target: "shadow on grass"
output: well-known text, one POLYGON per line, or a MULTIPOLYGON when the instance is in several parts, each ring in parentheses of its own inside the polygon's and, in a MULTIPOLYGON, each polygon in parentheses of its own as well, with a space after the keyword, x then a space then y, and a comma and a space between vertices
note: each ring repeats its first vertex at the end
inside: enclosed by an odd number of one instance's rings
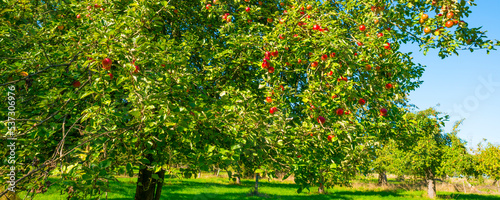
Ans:
POLYGON ((478 199, 483 200, 500 200, 500 198, 499 196, 487 195, 467 194, 461 194, 455 193, 453 194, 448 194, 446 195, 440 194, 437 196, 441 199, 448 199, 467 200, 474 200, 478 199))

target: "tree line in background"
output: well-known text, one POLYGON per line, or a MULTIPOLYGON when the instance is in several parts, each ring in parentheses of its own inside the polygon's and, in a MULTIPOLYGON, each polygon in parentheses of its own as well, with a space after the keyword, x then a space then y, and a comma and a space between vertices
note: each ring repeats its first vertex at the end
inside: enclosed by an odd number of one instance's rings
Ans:
MULTIPOLYGON (((465 175, 472 171, 462 141, 453 134, 442 134, 444 117, 432 109, 416 113, 409 112, 407 95, 420 86, 424 67, 412 61, 411 53, 398 51, 402 43, 418 43, 424 52, 435 48, 443 58, 463 50, 485 49, 489 52, 500 43, 488 40, 481 29, 469 27, 465 21, 473 2, 451 0, 433 1, 382 0, 346 1, 281 0, 141 1, 128 0, 106 1, 35 1, 24 0, 0 2, 0 84, 3 97, 9 101, 1 101, 1 118, 6 120, 0 126, 2 133, 14 133, 18 139, 15 158, 17 190, 30 191, 30 196, 54 184, 62 185, 69 199, 98 198, 110 191, 109 182, 115 181, 118 174, 134 175, 134 169, 139 169, 135 199, 159 199, 164 175, 180 164, 182 176, 189 177, 213 167, 227 171, 230 178, 239 181, 242 176, 262 171, 272 178, 285 173, 283 179, 293 174, 299 192, 316 185, 320 194, 333 185, 348 185, 356 173, 375 168, 381 175, 392 168, 424 177, 431 189, 435 186, 434 179, 445 174, 458 173, 465 175), (52 174, 61 177, 57 183, 50 183, 47 178, 52 174), (14 117, 7 110, 12 101, 16 105, 14 117), (453 155, 465 155, 460 162, 453 162, 449 159, 461 159, 453 155), (394 167, 396 163, 412 168, 394 167), (387 165, 381 163, 398 160, 387 165)), ((497 168, 486 165, 477 169, 486 174, 497 168)), ((0 165, 1 173, 10 171, 10 165, 0 165)), ((7 148, 1 148, 2 155, 10 154, 7 148)), ((482 154, 490 162, 493 154, 482 154)), ((4 147, 9 144, 9 140, 1 140, 4 147)))

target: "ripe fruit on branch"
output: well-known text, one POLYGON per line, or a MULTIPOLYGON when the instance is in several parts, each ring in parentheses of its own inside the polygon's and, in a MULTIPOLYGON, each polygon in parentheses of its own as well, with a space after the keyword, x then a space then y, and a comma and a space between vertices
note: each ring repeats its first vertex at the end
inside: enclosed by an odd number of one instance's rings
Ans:
POLYGON ((298 154, 297 158, 301 158, 303 156, 299 155, 298 154))
POLYGON ((325 123, 326 119, 324 117, 320 116, 317 118, 318 123, 322 124, 325 123))
POLYGON ((265 53, 265 57, 270 57, 271 56, 271 52, 267 51, 265 53))
POLYGON ((383 33, 378 33, 377 36, 379 37, 383 37, 383 33))
POLYGON ((111 80, 112 78, 113 80, 113 74, 112 73, 108 73, 108 74, 111 80))
POLYGON ((73 87, 77 88, 80 87, 81 83, 79 81, 75 81, 72 83, 73 87))
POLYGON ((314 25, 313 28, 313 30, 319 30, 320 28, 320 26, 318 25, 314 25))
POLYGON ((312 8, 312 6, 311 5, 307 5, 307 10, 313 9, 312 8))
POLYGON ((452 19, 454 15, 454 13, 452 12, 448 12, 450 13, 447 13, 446 17, 449 19, 452 19))
POLYGON ((328 55, 324 54, 324 56, 323 54, 321 58, 324 62, 328 57, 328 55))
POLYGON ((279 54, 277 50, 271 53, 271 55, 275 57, 277 57, 279 54))
POLYGON ((283 85, 280 85, 280 87, 282 90, 283 92, 284 90, 284 89, 283 85))
POLYGON ((423 14, 421 17, 422 20, 427 20, 429 16, 427 14, 423 14))
POLYGON ((330 55, 331 58, 334 58, 336 54, 337 53, 332 52, 330 55))
POLYGON ((361 42, 357 42, 358 47, 359 46, 363 46, 363 43, 361 42))
POLYGON ((318 62, 316 61, 315 61, 311 63, 311 67, 314 68, 316 68, 318 66, 318 62))
POLYGON ((274 73, 274 67, 269 67, 268 69, 268 73, 274 73))
POLYGON ((271 97, 266 97, 266 102, 268 103, 272 103, 272 101, 273 101, 271 97))
POLYGON ((264 60, 262 64, 262 68, 268 68, 269 66, 268 62, 266 61, 268 60, 264 60))
POLYGON ((445 25, 447 28, 451 28, 454 24, 453 21, 450 20, 446 22, 445 25))
POLYGON ((338 108, 336 111, 336 114, 340 116, 344 114, 344 110, 342 108, 338 108))
POLYGON ((331 142, 334 137, 333 135, 328 135, 328 141, 331 142))
POLYGON ((246 7, 245 11, 248 12, 250 12, 250 7, 246 7))
POLYGON ((380 114, 383 116, 387 116, 387 111, 388 113, 387 109, 383 108, 380 109, 380 114))
POLYGON ((273 19, 269 18, 267 20, 268 23, 272 23, 273 21, 273 19))
POLYGON ((327 74, 330 76, 334 75, 333 74, 333 71, 331 71, 327 74))
POLYGON ((272 107, 271 109, 270 107, 269 113, 272 114, 277 111, 277 108, 276 107, 272 107))
POLYGON ((134 66, 135 68, 134 73, 137 73, 139 71, 139 67, 138 66, 134 66))
POLYGON ((391 89, 393 87, 391 83, 389 83, 385 85, 386 89, 391 89))
POLYGON ((284 39, 283 35, 280 34, 279 37, 280 39, 284 39))
POLYGON ((424 33, 427 34, 431 32, 431 31, 430 27, 425 27, 424 29, 424 33))
POLYGON ((366 26, 364 25, 360 25, 359 28, 360 31, 365 31, 366 30, 366 26))
POLYGON ((19 74, 24 77, 28 76, 28 73, 24 71, 23 71, 19 74))
POLYGON ((384 48, 386 49, 390 49, 391 47, 390 48, 390 43, 386 43, 385 45, 384 43, 384 48))
POLYGON ((367 64, 366 66, 365 64, 365 68, 367 71, 371 70, 371 65, 367 64))
POLYGON ((78 18, 76 19, 80 19, 81 17, 81 15, 79 13, 76 17, 78 18))
POLYGON ((359 99, 358 103, 361 105, 363 105, 367 102, 365 100, 361 98, 362 99, 359 99))
POLYGON ((111 65, 112 63, 111 59, 107 58, 105 58, 104 60, 103 58, 102 64, 103 68, 107 70, 110 70, 111 69, 111 65))
POLYGON ((207 4, 206 7, 207 10, 209 10, 211 6, 211 4, 207 4))

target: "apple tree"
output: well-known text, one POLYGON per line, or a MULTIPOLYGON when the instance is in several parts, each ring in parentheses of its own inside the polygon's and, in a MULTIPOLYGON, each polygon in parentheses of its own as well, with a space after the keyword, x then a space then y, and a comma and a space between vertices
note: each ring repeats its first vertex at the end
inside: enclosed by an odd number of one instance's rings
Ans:
MULTIPOLYGON (((18 176, 15 182, 19 188, 35 192, 55 184, 62 184, 69 198, 102 197, 109 191, 109 181, 114 181, 117 174, 133 174, 135 168, 139 170, 135 199, 160 199, 163 177, 175 165, 180 165, 184 176, 188 177, 213 165, 235 170, 238 178, 246 167, 250 170, 265 170, 269 172, 288 171, 294 175, 300 191, 311 186, 319 186, 319 192, 335 184, 348 184, 354 173, 366 167, 369 151, 376 143, 398 136, 395 128, 406 113, 407 94, 418 87, 424 67, 413 62, 409 53, 399 52, 401 43, 418 42, 424 51, 431 48, 439 49, 443 58, 463 48, 477 47, 493 49, 493 42, 484 37, 480 29, 470 28, 462 21, 470 11, 466 3, 451 1, 428 2, 386 1, 271 1, 239 0, 187 1, 124 1, 71 2, 22 1, 2 3, 0 52, 2 58, 0 71, 2 95, 14 86, 16 99, 15 123, 18 146, 16 161, 18 176), (49 183, 47 177, 52 173, 62 176, 58 183, 49 183), (428 35, 427 27, 433 30, 434 36, 428 35), (437 15, 423 17, 433 12, 437 15)), ((0 128, 6 133, 13 124, 6 121, 0 128)), ((8 101, 1 101, 2 109, 8 109, 8 101)), ((1 112, 2 119, 8 119, 7 112, 1 112)), ((1 165, 2 172, 8 171, 7 165, 1 165)))

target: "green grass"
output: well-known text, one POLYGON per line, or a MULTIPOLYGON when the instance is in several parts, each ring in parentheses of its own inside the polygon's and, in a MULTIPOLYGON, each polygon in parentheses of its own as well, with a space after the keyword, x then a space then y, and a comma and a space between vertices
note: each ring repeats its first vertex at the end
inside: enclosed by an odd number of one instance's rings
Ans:
MULTIPOLYGON (((379 189, 372 190, 368 190, 361 188, 353 188, 339 187, 331 188, 326 191, 330 194, 324 195, 317 194, 317 188, 311 188, 310 192, 307 190, 300 194, 296 193, 297 185, 276 181, 268 182, 267 179, 261 181, 259 189, 261 196, 248 196, 254 185, 253 180, 242 180, 242 185, 236 185, 227 179, 223 178, 214 178, 206 179, 202 179, 165 179, 165 185, 164 185, 161 199, 170 200, 201 200, 220 199, 235 200, 246 199, 250 200, 255 199, 272 199, 295 200, 326 200, 331 199, 354 200, 360 199, 368 200, 389 199, 387 200, 406 199, 426 199, 424 191, 383 191, 379 189)), ((119 178, 120 182, 111 182, 112 192, 108 194, 108 200, 118 200, 133 199, 135 192, 135 184, 136 178, 119 178)), ((495 199, 499 200, 500 196, 464 194, 444 192, 438 192, 439 199, 480 199, 491 200, 495 199)), ((66 195, 61 195, 58 187, 51 187, 46 193, 37 195, 34 199, 41 200, 64 200, 66 195)), ((23 193, 20 193, 19 197, 24 198, 23 193)), ((52 180, 57 182, 57 179, 52 180)))

